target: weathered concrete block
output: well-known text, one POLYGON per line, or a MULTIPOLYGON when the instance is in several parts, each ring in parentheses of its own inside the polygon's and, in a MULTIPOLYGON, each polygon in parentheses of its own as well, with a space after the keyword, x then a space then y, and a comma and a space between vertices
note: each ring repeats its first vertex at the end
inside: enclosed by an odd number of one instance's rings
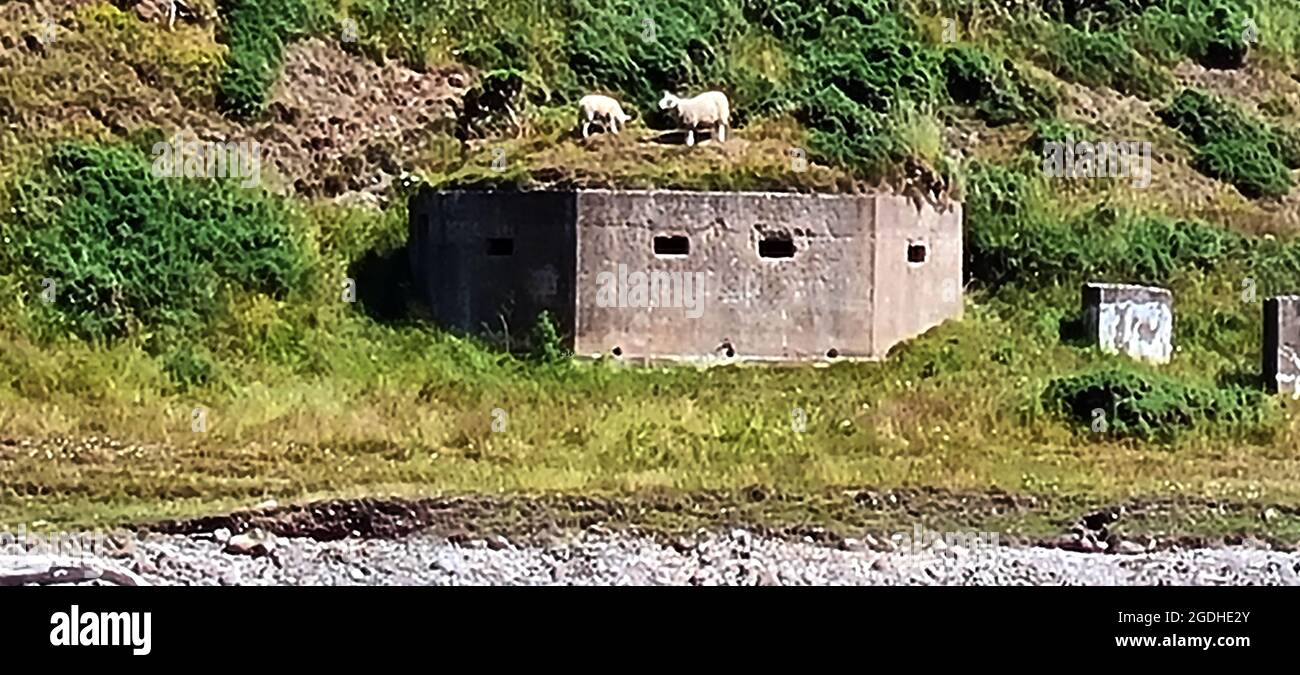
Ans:
POLYGON ((458 331, 473 332, 508 327, 513 334, 527 331, 539 311, 549 310, 575 354, 658 359, 812 360, 884 357, 892 346, 962 313, 962 259, 961 204, 940 211, 896 195, 813 195, 788 193, 607 190, 570 191, 492 192, 423 190, 412 198, 410 247, 414 276, 438 323, 458 331))
POLYGON ((1168 363, 1172 354, 1173 304, 1172 292, 1162 288, 1123 284, 1089 283, 1083 286, 1083 322, 1087 337, 1104 351, 1111 353, 1123 353, 1132 357, 1156 363, 1168 363))
POLYGON ((1263 347, 1263 380, 1268 391, 1275 393, 1297 393, 1300 389, 1300 296, 1291 295, 1267 298, 1264 303, 1263 347))

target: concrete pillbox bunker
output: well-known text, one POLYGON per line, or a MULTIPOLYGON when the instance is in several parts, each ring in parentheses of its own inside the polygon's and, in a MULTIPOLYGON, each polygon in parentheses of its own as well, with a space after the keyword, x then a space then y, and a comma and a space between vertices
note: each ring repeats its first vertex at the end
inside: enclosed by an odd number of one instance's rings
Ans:
POLYGON ((553 314, 560 332, 577 355, 664 359, 820 360, 830 358, 881 359, 892 346, 962 313, 962 211, 959 203, 941 210, 897 195, 813 195, 786 193, 585 190, 565 191, 444 191, 425 189, 412 198, 410 252, 415 281, 436 322, 456 331, 510 335, 516 347, 543 309, 553 314))

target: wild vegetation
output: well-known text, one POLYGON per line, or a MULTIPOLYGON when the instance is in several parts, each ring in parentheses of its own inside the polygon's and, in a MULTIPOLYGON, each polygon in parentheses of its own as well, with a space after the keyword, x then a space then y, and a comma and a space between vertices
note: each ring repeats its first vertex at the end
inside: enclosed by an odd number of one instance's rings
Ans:
MULTIPOLYGON (((48 55, 0 74, 0 149, 7 157, 0 178, 0 436, 68 441, 0 444, 0 521, 110 522, 194 512, 257 500, 381 492, 739 490, 756 485, 809 493, 861 485, 989 490, 1101 500, 1176 494, 1244 502, 1300 502, 1295 403, 1258 393, 1261 299, 1300 287, 1300 244, 1283 225, 1266 235, 1224 223, 1225 209, 1261 218, 1291 203, 1300 90, 1205 89, 1188 68, 1230 76, 1298 72, 1300 3, 1217 0, 1055 3, 841 0, 820 3, 660 0, 228 0, 215 5, 216 24, 167 28, 100 2, 74 11, 48 55), (892 181, 904 163, 930 166, 966 202, 966 315, 898 348, 886 362, 813 368, 645 368, 568 360, 552 322, 539 317, 535 354, 512 354, 497 343, 444 333, 400 298, 407 184, 395 181, 386 209, 360 207, 212 180, 159 179, 148 174, 148 145, 195 113, 242 125, 277 114, 268 104, 286 50, 307 36, 339 41, 353 21, 357 34, 343 46, 358 59, 395 60, 424 71, 458 63, 475 69, 473 119, 427 131, 446 152, 402 158, 413 177, 431 184, 584 183, 723 189, 854 190, 892 181), (1231 199, 1171 202, 1043 176, 1042 143, 1092 135, 1109 139, 1127 120, 1079 100, 1113 95, 1147 107, 1161 157, 1153 170, 1231 191, 1231 199), (1167 367, 1142 367, 1071 342, 1081 282, 1098 279, 1165 285, 1176 294, 1176 354, 1167 367), (687 94, 715 86, 727 90, 738 113, 735 145, 686 149, 645 140, 670 127, 652 106, 663 89, 687 94), (121 61, 176 98, 142 111, 103 85, 85 98, 51 78, 58 70, 121 61), (613 94, 641 115, 623 138, 574 139, 572 103, 591 91, 613 94), (95 111, 45 124, 30 112, 50 102, 95 111), (504 173, 489 168, 494 147, 511 159, 504 173), (791 167, 791 149, 807 151, 806 171, 791 167), (1096 407, 1108 411, 1105 431, 1091 427, 1096 407), (194 409, 206 410, 206 431, 193 431, 194 409), (1238 30, 1249 17, 1259 33, 1251 42, 1238 30), (76 440, 108 435, 120 448, 76 440)), ((21 34, 35 14, 0 15, 0 32, 21 34)))
POLYGON ((0 223, 7 246, 5 266, 16 273, 20 286, 49 288, 33 315, 54 338, 69 335, 99 340, 169 329, 194 329, 208 321, 224 298, 226 287, 281 298, 303 283, 307 267, 290 205, 224 181, 208 186, 193 180, 167 180, 151 175, 152 159, 132 146, 95 146, 72 142, 53 148, 46 162, 13 187, 12 222, 0 223))
POLYGON ((1268 125, 1250 117, 1235 107, 1202 91, 1187 89, 1180 92, 1161 114, 1170 126, 1186 135, 1196 146, 1194 160, 1198 169, 1210 176, 1228 181, 1249 197, 1282 197, 1293 187, 1293 179, 1289 171, 1300 167, 1299 145, 1294 134, 1268 125))

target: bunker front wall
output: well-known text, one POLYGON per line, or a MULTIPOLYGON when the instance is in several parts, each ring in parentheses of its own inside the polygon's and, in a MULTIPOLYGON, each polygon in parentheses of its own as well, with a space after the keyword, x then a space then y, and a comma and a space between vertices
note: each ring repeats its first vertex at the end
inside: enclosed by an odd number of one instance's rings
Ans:
POLYGON ((438 323, 461 333, 508 337, 513 348, 526 346, 532 328, 542 310, 552 313, 561 336, 573 335, 575 247, 575 194, 559 192, 529 192, 507 193, 425 190, 412 203, 409 248, 418 289, 438 323))
POLYGON ((577 195, 578 287, 574 349, 580 355, 620 354, 627 357, 676 358, 734 357, 748 359, 801 360, 876 355, 872 326, 873 237, 870 227, 872 200, 856 196, 815 196, 788 194, 581 191, 577 195))

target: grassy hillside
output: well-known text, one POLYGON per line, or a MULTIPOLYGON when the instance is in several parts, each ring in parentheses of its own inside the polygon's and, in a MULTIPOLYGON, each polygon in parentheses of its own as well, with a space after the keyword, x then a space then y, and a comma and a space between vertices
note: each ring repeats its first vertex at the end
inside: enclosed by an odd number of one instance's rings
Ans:
MULTIPOLYGON (((803 495, 861 486, 992 490, 1086 502, 1183 496, 1243 504, 1300 504, 1300 429, 1293 400, 1262 396, 1257 379, 1262 298, 1300 290, 1300 205, 1293 171, 1300 166, 1300 2, 1215 0, 980 3, 910 0, 757 1, 723 0, 220 0, 169 27, 149 3, 13 1, 0 4, 0 489, 0 522, 90 523, 186 514, 262 500, 341 494, 518 491, 611 492, 739 490, 755 485, 803 495), (406 195, 416 184, 607 185, 835 191, 913 188, 916 167, 966 204, 967 312, 876 363, 799 368, 640 368, 510 354, 497 343, 441 333, 401 300, 406 195), (1100 354, 1068 339, 1084 280, 1163 284, 1175 291, 1177 319, 1174 362, 1159 369, 1100 354), (179 131, 207 139, 254 139, 278 150, 258 188, 239 187, 238 180, 154 178, 149 148, 179 131), (1150 141, 1152 183, 1044 176, 1041 145, 1065 139, 1150 141), (727 90, 738 114, 734 141, 689 148, 659 141, 672 128, 653 108, 660 91, 727 90), (625 135, 582 140, 573 135, 574 101, 590 90, 615 94, 639 114, 625 135), (1094 401, 1107 409, 1107 429, 1092 431, 1094 401)), ((1233 521, 1218 528, 1290 532, 1283 522, 1233 521)))

